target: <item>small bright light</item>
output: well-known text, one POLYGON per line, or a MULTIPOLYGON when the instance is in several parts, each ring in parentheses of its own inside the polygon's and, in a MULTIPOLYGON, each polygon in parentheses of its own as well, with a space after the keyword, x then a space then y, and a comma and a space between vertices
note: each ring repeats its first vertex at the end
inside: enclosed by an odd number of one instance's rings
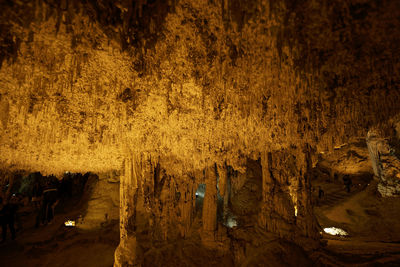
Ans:
POLYGON ((232 228, 237 226, 237 222, 234 217, 228 217, 227 222, 228 223, 226 223, 229 228, 232 228))
POLYGON ((296 205, 295 207, 294 205, 295 213, 296 218, 297 216, 298 210, 296 205))
POLYGON ((334 227, 330 227, 328 228, 324 228, 324 232, 331 235, 343 236, 347 236, 348 234, 347 232, 342 229, 334 227))
POLYGON ((196 192, 195 195, 196 193, 196 197, 204 198, 204 193, 200 192, 196 192))
POLYGON ((65 222, 65 226, 70 227, 75 227, 75 221, 69 220, 65 222))
POLYGON ((348 144, 345 144, 347 143, 343 144, 342 144, 334 147, 334 149, 338 150, 336 149, 340 149, 348 144))

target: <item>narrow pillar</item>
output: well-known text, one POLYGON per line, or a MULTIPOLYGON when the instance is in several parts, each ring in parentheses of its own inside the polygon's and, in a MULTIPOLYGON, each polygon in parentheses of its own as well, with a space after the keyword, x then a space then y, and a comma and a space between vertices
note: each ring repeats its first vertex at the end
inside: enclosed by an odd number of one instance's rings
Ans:
POLYGON ((263 180, 262 182, 263 196, 263 202, 261 205, 261 209, 259 219, 259 225, 269 231, 275 233, 284 238, 291 240, 294 238, 295 219, 295 213, 294 204, 291 198, 288 183, 290 164, 289 154, 281 150, 274 153, 268 152, 264 152, 261 159, 263 180))
MULTIPOLYGON (((372 165, 374 173, 374 179, 378 181, 380 181, 382 173, 383 172, 380 160, 380 155, 382 151, 380 150, 388 150, 386 146, 383 138, 379 138, 377 133, 371 130, 368 133, 366 140, 370 158, 372 165)), ((386 151, 384 152, 388 152, 390 151, 386 151)))
POLYGON ((194 181, 186 174, 183 179, 184 179, 185 183, 180 185, 180 188, 182 188, 181 193, 179 204, 180 224, 180 236, 184 238, 188 237, 192 223, 193 219, 193 213, 195 202, 195 192, 194 181))
POLYGON ((138 158, 134 156, 124 159, 124 166, 123 175, 120 179, 120 243, 115 252, 115 258, 114 265, 115 267, 126 266, 133 266, 135 262, 137 245, 135 229, 134 230, 136 211, 136 206, 138 187, 138 179, 140 175, 140 162, 138 158))
POLYGON ((218 184, 220 197, 221 196, 223 199, 223 216, 224 222, 226 219, 230 194, 230 187, 228 174, 227 170, 226 165, 218 165, 218 170, 219 180, 218 184))
POLYGON ((308 246, 317 246, 319 242, 310 242, 310 240, 318 241, 320 238, 318 223, 313 211, 311 191, 311 178, 312 164, 310 148, 311 147, 306 143, 302 150, 298 152, 297 160, 298 166, 298 175, 300 179, 298 189, 298 196, 297 200, 298 214, 296 220, 296 224, 298 232, 296 239, 298 243, 304 242, 302 243, 308 246), (302 241, 301 238, 305 239, 307 240, 302 241))
POLYGON ((214 165, 211 167, 207 167, 205 173, 205 178, 206 190, 203 205, 202 221, 203 223, 202 240, 205 245, 209 244, 210 242, 214 242, 215 238, 215 234, 217 229, 217 180, 216 176, 215 167, 214 165))

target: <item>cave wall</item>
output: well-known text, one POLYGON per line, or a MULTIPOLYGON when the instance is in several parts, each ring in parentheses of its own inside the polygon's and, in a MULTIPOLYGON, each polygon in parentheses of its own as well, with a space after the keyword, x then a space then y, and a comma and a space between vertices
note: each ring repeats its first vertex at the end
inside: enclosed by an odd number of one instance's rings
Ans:
POLYGON ((103 226, 107 226, 119 221, 119 206, 120 200, 119 191, 120 193, 119 179, 120 175, 116 172, 110 172, 108 173, 102 173, 98 175, 90 174, 83 190, 84 194, 81 201, 85 206, 84 211, 77 223, 77 227, 81 229, 90 229, 88 230, 98 229, 103 226))

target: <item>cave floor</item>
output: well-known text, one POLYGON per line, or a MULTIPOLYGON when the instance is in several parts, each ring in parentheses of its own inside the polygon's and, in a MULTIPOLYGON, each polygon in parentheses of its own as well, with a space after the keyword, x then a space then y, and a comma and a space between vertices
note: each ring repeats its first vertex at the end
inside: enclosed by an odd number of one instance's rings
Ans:
MULTIPOLYGON (((382 198, 375 192, 376 185, 374 181, 355 183, 350 193, 346 192, 341 181, 328 181, 322 179, 313 183, 314 188, 322 187, 326 195, 321 199, 316 198, 314 190, 315 208, 315 213, 322 228, 332 226, 342 228, 350 234, 346 237, 332 236, 322 233, 323 242, 327 245, 323 248, 310 253, 311 260, 315 262, 315 266, 400 266, 400 205, 400 200, 393 198, 382 198)), ((17 233, 17 239, 12 241, 8 232, 8 240, 0 246, 0 266, 112 266, 114 258, 113 254, 119 242, 118 223, 112 222, 94 230, 87 230, 65 227, 63 222, 69 218, 76 218, 80 211, 64 212, 57 213, 52 224, 34 229, 34 214, 23 218, 23 229, 17 233)), ((185 241, 180 247, 181 251, 185 251, 184 257, 197 254, 208 256, 200 253, 196 244, 185 241)), ((179 251, 179 246, 171 246, 158 250, 152 257, 163 250, 179 251)), ((246 259, 243 266, 251 266, 252 259, 246 259)), ((259 256, 256 252, 254 257, 260 257, 266 253, 264 248, 259 256)), ((283 245, 289 250, 291 246, 283 245)), ((208 261, 206 256, 203 261, 208 261)), ((286 266, 283 262, 280 266, 286 266)))
POLYGON ((93 230, 82 230, 75 227, 68 227, 64 226, 65 220, 77 217, 78 211, 56 214, 51 224, 46 225, 42 225, 37 228, 34 227, 35 219, 35 214, 32 213, 22 218, 23 224, 23 229, 17 232, 17 236, 15 240, 11 240, 9 230, 7 233, 7 241, 0 245, 0 266, 59 266, 113 266, 114 256, 114 252, 119 242, 118 222, 113 222, 93 230))
POLYGON ((326 244, 321 262, 329 266, 400 266, 400 223, 398 219, 400 218, 400 199, 392 198, 382 198, 376 193, 376 181, 363 182, 358 179, 353 185, 350 193, 346 192, 344 185, 339 181, 325 181, 314 182, 313 187, 321 186, 326 194, 320 200, 314 191, 314 198, 317 202, 314 210, 321 228, 323 240, 326 244), (346 237, 334 236, 327 234, 322 231, 324 227, 337 227, 345 230, 349 234, 346 237))

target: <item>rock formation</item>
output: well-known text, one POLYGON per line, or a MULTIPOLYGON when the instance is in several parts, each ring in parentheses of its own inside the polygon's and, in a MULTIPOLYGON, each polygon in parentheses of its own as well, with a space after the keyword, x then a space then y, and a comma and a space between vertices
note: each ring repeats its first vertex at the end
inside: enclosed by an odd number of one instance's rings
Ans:
MULTIPOLYGON (((379 192, 382 196, 387 197, 400 196, 400 160, 398 157, 400 151, 396 151, 397 147, 396 148, 390 147, 390 139, 383 136, 379 134, 378 130, 369 130, 367 140, 368 149, 370 157, 374 172, 374 176, 378 183, 377 187, 379 192)), ((397 145, 399 142, 396 135, 391 137, 397 145)))
MULTIPOLYGON (((318 152, 329 151, 353 138, 365 137, 370 126, 386 121, 399 112, 400 55, 398 47, 400 35, 400 3, 394 0, 378 1, 306 1, 222 0, 116 1, 38 0, 34 1, 7 1, 2 4, 0 39, 0 167, 11 170, 25 169, 50 174, 59 174, 67 171, 100 173, 120 169, 120 244, 115 254, 115 266, 140 264, 151 246, 143 236, 155 242, 171 242, 200 234, 203 245, 226 251, 229 246, 226 223, 218 221, 218 200, 222 199, 223 221, 227 219, 232 202, 240 202, 240 190, 259 192, 261 197, 254 209, 259 215, 253 225, 289 240, 304 244, 303 240, 318 240, 318 228, 313 213, 310 197, 310 171, 316 160, 318 152), (195 190, 201 184, 206 184, 202 218, 199 223, 195 217, 195 190), (261 165, 260 190, 256 189, 257 182, 252 167, 261 165)), ((243 247, 234 242, 235 259, 240 261, 243 247)))
POLYGON ((81 216, 81 220, 77 222, 77 227, 84 229, 93 229, 98 228, 113 221, 119 221, 119 174, 111 172, 109 173, 103 173, 98 176, 90 174, 83 190, 85 193, 80 203, 87 203, 87 212, 81 216))

